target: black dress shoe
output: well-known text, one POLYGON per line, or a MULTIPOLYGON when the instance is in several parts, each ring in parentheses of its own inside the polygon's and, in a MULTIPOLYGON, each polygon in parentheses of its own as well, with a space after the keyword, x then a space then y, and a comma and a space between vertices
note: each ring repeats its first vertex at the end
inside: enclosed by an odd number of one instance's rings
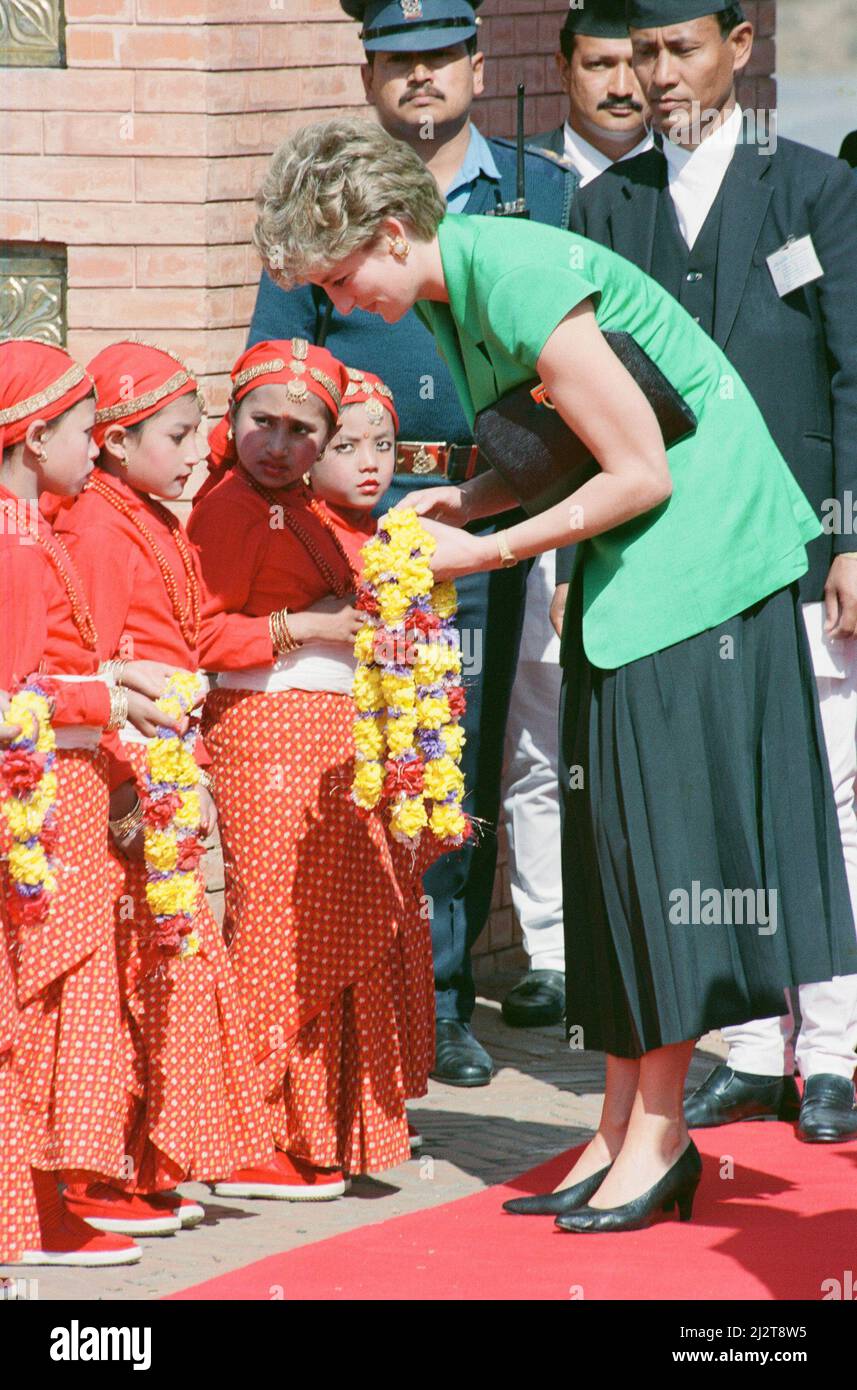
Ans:
POLYGON ((502 1016, 507 1025, 514 1027, 542 1027, 562 1022, 565 1011, 565 976, 563 972, 551 969, 529 971, 509 992, 502 1003, 502 1016))
POLYGON ((508 1200, 502 1204, 505 1210, 514 1214, 529 1215, 548 1215, 559 1216, 574 1210, 588 1202, 600 1186, 610 1169, 610 1164, 596 1173, 574 1185, 553 1193, 536 1195, 508 1200))
POLYGON ((633 1201, 611 1209, 600 1209, 584 1206, 557 1218, 555 1224, 564 1231, 585 1233, 621 1231, 642 1229, 651 1225, 659 1211, 672 1212, 678 1203, 680 1221, 691 1220, 694 1197, 701 1178, 702 1162, 692 1139, 681 1156, 658 1183, 633 1201))
POLYGON ((832 1143, 857 1138, 857 1110, 854 1085, 851 1079, 832 1074, 818 1074, 806 1080, 797 1128, 797 1137, 805 1142, 832 1143))
POLYGON ((713 1127, 737 1121, 765 1119, 796 1120, 800 1107, 800 1096, 793 1077, 761 1076, 738 1072, 726 1065, 718 1065, 685 1102, 684 1111, 686 1123, 690 1128, 713 1127))
POLYGON ((474 1036, 468 1024, 456 1020, 438 1019, 436 1025, 436 1053, 434 1066, 430 1074, 433 1079, 455 1086, 472 1087, 487 1085, 494 1073, 493 1060, 474 1036))

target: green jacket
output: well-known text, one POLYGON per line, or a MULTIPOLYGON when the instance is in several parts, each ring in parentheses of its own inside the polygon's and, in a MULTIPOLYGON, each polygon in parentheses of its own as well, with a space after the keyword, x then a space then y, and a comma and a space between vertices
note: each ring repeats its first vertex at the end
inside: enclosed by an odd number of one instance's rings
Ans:
POLYGON ((584 587, 583 641, 588 659, 597 667, 613 669, 716 626, 801 576, 807 570, 806 543, 820 533, 820 525, 772 439, 749 392, 723 354, 671 295, 629 262, 600 245, 572 233, 522 220, 446 215, 438 234, 450 304, 423 301, 416 306, 447 363, 468 419, 511 388, 538 375, 536 362, 548 337, 573 307, 590 297, 600 328, 630 333, 692 407, 699 421, 695 435, 668 450, 673 496, 656 510, 584 542, 579 551, 584 587))

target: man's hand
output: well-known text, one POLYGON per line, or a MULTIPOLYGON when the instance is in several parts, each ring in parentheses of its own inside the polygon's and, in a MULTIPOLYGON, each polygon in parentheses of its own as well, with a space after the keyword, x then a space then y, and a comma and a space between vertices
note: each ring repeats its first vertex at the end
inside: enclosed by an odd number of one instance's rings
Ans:
POLYGON ((556 586, 550 608, 549 614, 551 623, 558 637, 562 636, 563 623, 569 588, 569 583, 563 583, 556 586))
POLYGON ((825 631, 831 638, 851 639, 857 635, 857 557, 841 555, 835 558, 831 566, 825 586, 824 596, 826 619, 825 631))

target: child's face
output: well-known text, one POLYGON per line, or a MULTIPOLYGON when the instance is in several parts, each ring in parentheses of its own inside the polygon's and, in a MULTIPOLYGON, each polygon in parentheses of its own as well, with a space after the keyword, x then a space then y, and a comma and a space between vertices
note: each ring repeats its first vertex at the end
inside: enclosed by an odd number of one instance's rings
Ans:
POLYGON ((395 467, 395 433, 391 414, 383 407, 381 418, 377 418, 377 406, 370 401, 344 407, 336 431, 312 470, 312 482, 315 491, 331 504, 353 510, 370 511, 389 486, 395 467))
POLYGON ((38 430, 38 443, 45 453, 39 469, 39 490, 52 492, 62 496, 75 496, 82 490, 92 471, 98 450, 91 437, 95 418, 95 399, 89 396, 64 413, 56 424, 50 422, 38 430))
POLYGON ((140 429, 127 433, 123 442, 126 466, 121 475, 134 489, 165 500, 176 500, 181 496, 187 480, 201 457, 197 432, 201 421, 201 413, 194 392, 177 398, 155 414, 143 421, 140 429))
POLYGON ((256 481, 267 488, 284 488, 300 479, 313 465, 327 441, 332 424, 330 413, 318 397, 311 395, 301 402, 292 401, 284 384, 277 383, 262 386, 250 391, 240 402, 233 420, 236 451, 241 464, 256 481))

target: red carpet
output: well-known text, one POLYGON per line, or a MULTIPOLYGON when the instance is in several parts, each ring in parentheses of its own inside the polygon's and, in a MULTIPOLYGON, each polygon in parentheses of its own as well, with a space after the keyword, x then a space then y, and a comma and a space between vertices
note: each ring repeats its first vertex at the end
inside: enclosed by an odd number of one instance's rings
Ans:
POLYGON ((803 1145, 790 1126, 778 1123, 754 1123, 695 1133, 706 1166, 690 1224, 679 1224, 675 1216, 646 1231, 609 1235, 573 1235, 556 1231, 550 1218, 511 1217, 500 1209, 505 1197, 549 1189, 568 1165, 558 1158, 509 1183, 433 1209, 389 1220, 264 1259, 171 1296, 178 1299, 270 1300, 272 1286, 280 1286, 285 1300, 601 1300, 771 1300, 792 1299, 818 1301, 824 1297, 823 1281, 857 1271, 857 1145, 803 1145))

